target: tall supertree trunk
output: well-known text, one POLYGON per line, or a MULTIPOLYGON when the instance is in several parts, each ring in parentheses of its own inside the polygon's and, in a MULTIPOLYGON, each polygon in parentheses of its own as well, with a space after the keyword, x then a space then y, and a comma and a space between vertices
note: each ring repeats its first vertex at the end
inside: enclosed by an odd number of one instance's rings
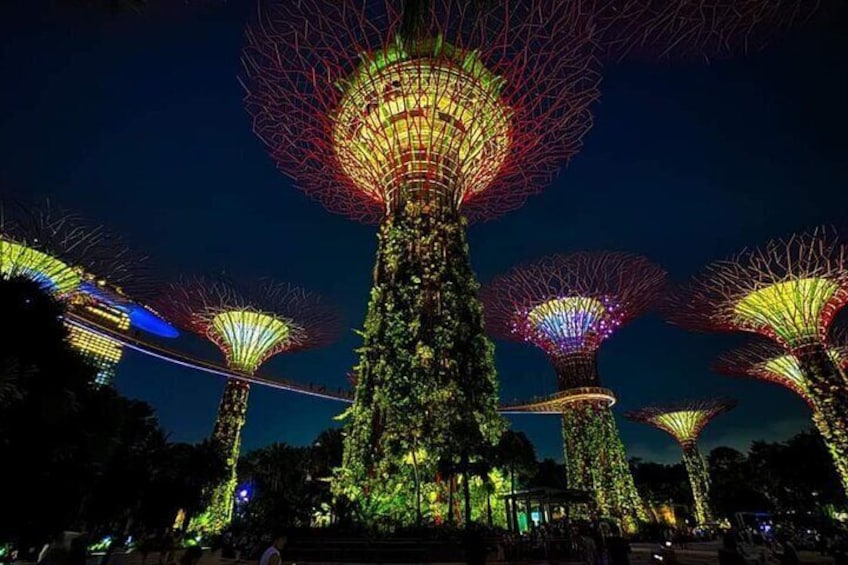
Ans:
POLYGON ((619 520, 628 531, 634 531, 638 520, 646 520, 646 516, 628 466, 624 449, 612 413, 608 407, 593 401, 578 401, 569 406, 562 416, 567 480, 568 487, 590 492, 600 515, 619 520))
POLYGON ((215 534, 219 533, 229 526, 233 516, 234 496, 237 481, 236 468, 240 451, 242 429, 245 423, 250 387, 248 383, 234 379, 228 379, 219 407, 212 440, 224 455, 228 471, 228 478, 223 482, 212 489, 209 507, 190 522, 189 530, 215 534))
POLYGON ((364 507, 386 513, 386 505, 395 505, 389 512, 396 520, 407 521, 414 515, 414 494, 403 472, 403 460, 410 455, 410 437, 418 437, 422 457, 418 464, 422 477, 435 477, 437 460, 467 453, 474 458, 485 442, 494 443, 501 429, 501 418, 497 413, 497 386, 493 358, 493 348, 484 331, 481 305, 477 297, 478 284, 469 264, 464 221, 451 203, 418 200, 414 203, 399 204, 380 227, 377 261, 357 373, 357 387, 346 440, 343 470, 337 489, 364 507))
POLYGON ((704 460, 698 448, 696 443, 693 441, 682 444, 683 454, 683 459, 689 479, 693 498, 696 522, 700 525, 712 523, 714 520, 710 505, 709 491, 710 487, 709 474, 704 460))
POLYGON ((848 388, 839 369, 823 346, 815 346, 796 353, 798 357, 809 388, 810 403, 813 411, 813 421, 826 444, 833 459, 844 490, 848 494, 848 388))

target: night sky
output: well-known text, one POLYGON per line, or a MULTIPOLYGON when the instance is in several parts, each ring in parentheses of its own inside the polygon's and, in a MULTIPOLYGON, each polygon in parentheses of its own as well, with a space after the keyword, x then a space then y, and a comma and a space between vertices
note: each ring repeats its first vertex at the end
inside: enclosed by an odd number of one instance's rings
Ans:
MULTIPOLYGON (((359 327, 364 317, 376 245, 375 229, 329 213, 281 176, 252 132, 237 79, 243 29, 255 2, 206 3, 165 13, 111 15, 34 0, 3 0, 0 11, 0 187, 6 196, 27 199, 49 197, 123 235, 130 245, 150 255, 163 282, 183 273, 225 272, 243 278, 269 276, 316 290, 339 305, 347 328, 359 327)), ((848 42, 833 24, 813 24, 777 40, 765 52, 713 63, 647 64, 623 63, 607 68, 593 126, 583 150, 542 193, 513 214, 470 228, 471 261, 483 282, 519 262, 555 252, 604 249, 642 253, 666 267, 674 280, 684 280, 707 262, 774 237, 821 224, 848 225, 848 110, 848 42)), ((744 341, 745 336, 689 334, 650 314, 621 329, 600 350, 601 379, 620 396, 616 414, 651 403, 714 395, 733 395, 741 405, 705 429, 703 448, 724 444, 745 449, 753 439, 782 440, 807 425, 808 413, 800 399, 772 384, 730 379, 711 373, 708 367, 720 352, 744 341)), ((150 402, 173 440, 198 441, 210 433, 224 381, 129 351, 121 365, 116 387, 124 394, 150 402)), ((333 422, 343 404, 254 387, 244 434, 243 451, 278 441, 305 445, 333 422)), ((279 356, 267 364, 264 373, 333 387, 346 386, 345 374, 354 364, 359 338, 348 329, 338 343, 324 350, 279 356)), ((555 377, 542 352, 528 345, 496 342, 503 400, 554 391, 555 377)), ((665 433, 618 418, 628 454, 663 461, 677 460, 679 451, 665 433)), ((509 418, 535 442, 539 455, 562 459, 560 423, 556 416, 525 416, 509 418)), ((208 359, 221 360, 214 346, 189 336, 178 345, 208 359)))

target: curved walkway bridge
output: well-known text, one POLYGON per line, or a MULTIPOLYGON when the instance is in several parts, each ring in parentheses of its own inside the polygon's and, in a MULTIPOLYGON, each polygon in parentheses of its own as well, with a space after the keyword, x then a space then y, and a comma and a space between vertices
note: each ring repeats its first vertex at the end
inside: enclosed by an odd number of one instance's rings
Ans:
MULTIPOLYGON (((180 351, 162 346, 122 331, 106 327, 91 320, 69 312, 65 316, 67 322, 119 343, 125 347, 160 360, 192 369, 275 389, 288 391, 320 398, 348 403, 353 403, 353 391, 340 388, 333 391, 322 385, 304 384, 289 380, 261 375, 250 375, 230 369, 222 365, 194 357, 180 351)), ((534 399, 499 406, 499 412, 506 414, 532 413, 539 414, 561 414, 556 406, 545 399, 534 399)))

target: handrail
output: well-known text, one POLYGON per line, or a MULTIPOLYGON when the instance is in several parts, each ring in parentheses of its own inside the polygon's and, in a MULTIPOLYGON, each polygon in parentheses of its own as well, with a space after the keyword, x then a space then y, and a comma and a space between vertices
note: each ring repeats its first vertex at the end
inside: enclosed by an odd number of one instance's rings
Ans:
MULTIPOLYGON (((65 320, 70 324, 117 342, 126 347, 146 355, 180 366, 279 390, 284 390, 324 399, 339 401, 349 404, 353 402, 352 391, 331 392, 323 389, 286 380, 242 373, 215 363, 192 357, 184 353, 139 339, 115 329, 109 328, 71 312, 65 314, 65 320)), ((560 410, 531 409, 532 401, 498 407, 498 411, 503 414, 561 414, 560 410)))

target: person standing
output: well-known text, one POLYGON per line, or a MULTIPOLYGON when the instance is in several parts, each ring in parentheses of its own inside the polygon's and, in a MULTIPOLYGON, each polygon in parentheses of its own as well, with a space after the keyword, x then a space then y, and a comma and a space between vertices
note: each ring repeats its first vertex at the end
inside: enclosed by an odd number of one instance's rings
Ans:
POLYGON ((281 556, 280 552, 284 547, 287 541, 286 535, 277 535, 270 546, 265 551, 260 558, 259 565, 281 565, 281 556))
POLYGON ((629 543, 621 534, 620 530, 616 525, 611 528, 610 534, 606 539, 606 544, 610 565, 630 565, 629 554, 631 550, 629 543))

